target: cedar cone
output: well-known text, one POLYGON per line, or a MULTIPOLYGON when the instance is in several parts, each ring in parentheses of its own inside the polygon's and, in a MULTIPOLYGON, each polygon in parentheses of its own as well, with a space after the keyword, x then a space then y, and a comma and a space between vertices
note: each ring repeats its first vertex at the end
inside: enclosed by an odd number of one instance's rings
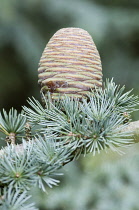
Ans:
POLYGON ((57 31, 50 40, 46 46, 40 60, 38 71, 39 75, 39 84, 41 87, 41 92, 45 95, 48 91, 52 94, 52 99, 56 99, 64 94, 78 98, 82 98, 82 97, 89 93, 88 92, 96 87, 102 87, 102 70, 100 57, 95 45, 91 37, 88 32, 82 29, 78 28, 64 28, 57 31))

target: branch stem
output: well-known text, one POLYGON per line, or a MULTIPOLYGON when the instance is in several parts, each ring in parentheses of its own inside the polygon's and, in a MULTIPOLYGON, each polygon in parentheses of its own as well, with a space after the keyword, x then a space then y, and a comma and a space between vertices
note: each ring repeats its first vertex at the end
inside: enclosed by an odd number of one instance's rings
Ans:
POLYGON ((125 128, 127 132, 128 131, 131 132, 133 134, 134 138, 134 143, 138 143, 139 141, 139 120, 137 121, 136 121, 129 123, 129 125, 125 128))

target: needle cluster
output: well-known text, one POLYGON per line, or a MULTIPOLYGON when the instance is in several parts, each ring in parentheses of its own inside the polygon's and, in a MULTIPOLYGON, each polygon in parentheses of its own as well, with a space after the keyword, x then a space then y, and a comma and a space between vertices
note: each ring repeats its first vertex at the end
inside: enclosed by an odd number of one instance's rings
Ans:
POLYGON ((138 97, 131 94, 132 91, 124 92, 124 87, 117 86, 111 79, 111 81, 107 80, 103 88, 97 89, 81 100, 76 99, 65 95, 62 99, 52 101, 50 93, 44 98, 45 106, 44 106, 34 98, 28 100, 28 102, 30 107, 23 106, 23 111, 19 114, 13 108, 7 113, 4 111, 0 113, 0 130, 1 138, 6 139, 7 146, 0 150, 0 156, 1 160, 0 165, 0 190, 1 188, 0 207, 3 209, 28 209, 30 210, 35 209, 34 204, 28 204, 28 192, 33 185, 38 187, 46 192, 47 188, 58 184, 57 176, 60 175, 59 169, 69 162, 77 158, 82 154, 92 153, 94 155, 101 152, 103 150, 107 151, 108 148, 114 151, 121 153, 119 148, 128 146, 133 143, 133 137, 131 132, 127 132, 125 128, 131 120, 131 113, 137 110, 136 107, 138 104, 138 97), (15 141, 11 141, 13 137, 15 141), (9 141, 7 143, 7 137, 9 141))

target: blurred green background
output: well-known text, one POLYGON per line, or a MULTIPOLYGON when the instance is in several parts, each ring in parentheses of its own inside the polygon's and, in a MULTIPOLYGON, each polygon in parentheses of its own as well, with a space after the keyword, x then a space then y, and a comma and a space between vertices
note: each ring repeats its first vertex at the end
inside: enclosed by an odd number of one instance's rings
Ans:
MULTIPOLYGON (((126 0, 36 0, 0 0, 0 109, 4 108, 8 110, 12 107, 21 110, 22 105, 27 104, 27 98, 33 96, 40 100, 39 89, 37 82, 37 70, 40 57, 46 44, 54 33, 59 29, 65 27, 79 27, 88 31, 94 39, 101 56, 102 62, 104 79, 114 77, 114 80, 117 84, 126 85, 126 90, 133 88, 133 94, 139 94, 139 0, 134 0, 130 1, 126 0)), ((48 195, 37 190, 33 190, 33 195, 40 210, 107 210, 139 210, 139 203, 138 199, 139 191, 139 157, 138 153, 139 149, 138 144, 125 151, 126 155, 122 156, 114 154, 110 152, 101 154, 94 157, 90 155, 66 166, 63 170, 65 175, 64 177, 60 177, 61 183, 59 187, 49 190, 48 195)), ((134 120, 139 119, 139 112, 133 115, 134 120)))

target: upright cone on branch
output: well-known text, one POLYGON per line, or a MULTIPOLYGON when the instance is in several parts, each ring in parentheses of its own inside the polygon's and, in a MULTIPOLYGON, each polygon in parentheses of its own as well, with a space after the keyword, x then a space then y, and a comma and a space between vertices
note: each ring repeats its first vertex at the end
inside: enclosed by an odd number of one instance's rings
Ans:
POLYGON ((81 98, 87 94, 96 87, 102 87, 102 70, 100 57, 96 47, 91 37, 88 32, 82 29, 78 28, 63 28, 56 32, 47 44, 45 49, 40 60, 38 71, 39 75, 39 83, 41 87, 41 92, 45 95, 48 91, 52 94, 52 99, 56 99, 60 96, 64 95, 73 96, 76 98, 81 98))

